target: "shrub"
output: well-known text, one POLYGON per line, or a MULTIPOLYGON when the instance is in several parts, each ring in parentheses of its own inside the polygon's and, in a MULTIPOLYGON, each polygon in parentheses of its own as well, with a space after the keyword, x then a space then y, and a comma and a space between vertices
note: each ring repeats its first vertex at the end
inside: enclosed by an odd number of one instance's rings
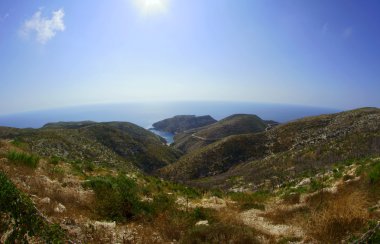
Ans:
POLYGON ((7 159, 13 163, 20 165, 23 165, 32 168, 37 168, 39 161, 39 157, 34 155, 30 155, 26 153, 23 152, 11 151, 7 153, 7 159))
POLYGON ((52 156, 49 161, 51 164, 55 165, 59 164, 60 160, 61 162, 62 160, 60 157, 56 156, 52 156))
POLYGON ((121 221, 129 219, 138 215, 146 208, 143 202, 139 201, 138 192, 138 188, 134 180, 130 179, 124 175, 120 175, 117 177, 108 176, 104 177, 95 177, 91 179, 85 183, 85 187, 89 187, 93 189, 96 195, 96 199, 97 209, 98 213, 105 218, 114 220, 121 221))
POLYGON ((183 236, 195 223, 194 219, 190 215, 189 213, 174 208, 174 209, 160 213, 153 219, 152 223, 155 229, 157 229, 159 233, 163 235, 166 239, 171 241, 174 240, 180 240, 183 236))
POLYGON ((371 183, 375 183, 379 182, 380 178, 380 162, 376 162, 375 164, 369 172, 368 176, 371 183))
POLYGON ((0 171, 0 213, 5 214, 9 216, 9 221, 2 219, 1 224, 1 230, 10 230, 9 235, 4 243, 27 243, 27 237, 34 237, 42 239, 47 243, 59 243, 63 242, 65 236, 63 230, 57 225, 50 225, 44 221, 44 220, 38 213, 31 200, 16 188, 12 182, 0 171))
POLYGON ((161 193, 153 197, 153 201, 151 202, 146 203, 143 207, 144 213, 149 215, 154 216, 158 215, 160 213, 174 209, 175 209, 175 200, 173 196, 170 196, 164 193, 161 193))

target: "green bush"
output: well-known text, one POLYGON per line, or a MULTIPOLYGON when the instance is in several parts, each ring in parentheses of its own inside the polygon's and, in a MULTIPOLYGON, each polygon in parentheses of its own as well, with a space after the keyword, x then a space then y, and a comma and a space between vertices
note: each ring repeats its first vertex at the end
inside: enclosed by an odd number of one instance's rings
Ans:
POLYGON ((11 162, 19 165, 23 165, 32 168, 37 168, 39 161, 39 157, 34 155, 30 155, 26 153, 23 152, 11 151, 7 153, 7 159, 11 162))
POLYGON ((85 183, 85 187, 89 187, 93 189, 96 195, 97 203, 97 209, 99 214, 105 218, 119 221, 123 221, 137 216, 143 212, 146 208, 146 204, 140 201, 138 194, 139 190, 135 181, 129 178, 124 175, 120 175, 117 177, 108 176, 104 177, 95 177, 91 179, 85 183))
POLYGON ((371 183, 375 183, 379 182, 380 178, 380 162, 376 162, 372 167, 370 171, 369 172, 368 176, 371 183))
POLYGON ((143 209, 144 210, 146 214, 152 215, 156 215, 163 212, 173 210, 175 207, 175 198, 164 193, 161 193, 153 197, 153 201, 151 202, 147 202, 143 209))
POLYGON ((51 164, 55 165, 59 164, 60 160, 61 162, 62 160, 60 157, 56 156, 52 156, 49 161, 51 164))
POLYGON ((19 191, 11 181, 0 171, 0 213, 6 214, 10 216, 10 221, 2 220, 1 219, 2 229, 12 230, 5 243, 27 243, 27 237, 36 237, 42 239, 46 243, 63 243, 65 235, 62 229, 57 225, 50 225, 44 221, 44 220, 38 213, 31 200, 26 195, 19 191))

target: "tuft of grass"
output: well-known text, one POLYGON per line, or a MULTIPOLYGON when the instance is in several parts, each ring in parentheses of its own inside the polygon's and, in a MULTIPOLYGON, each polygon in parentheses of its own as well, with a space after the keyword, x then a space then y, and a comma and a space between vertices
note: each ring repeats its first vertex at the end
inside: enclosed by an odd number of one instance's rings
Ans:
POLYGON ((359 192, 350 192, 352 193, 341 194, 326 202, 321 210, 316 210, 311 213, 309 223, 307 227, 309 234, 319 241, 326 243, 337 243, 348 234, 361 229, 367 221, 369 217, 366 205, 367 199, 363 193, 359 192))
POLYGON ((39 163, 39 157, 34 155, 31 155, 23 152, 13 151, 9 151, 7 155, 7 159, 11 162, 16 164, 26 166, 32 168, 37 168, 39 163))
POLYGON ((65 175, 65 170, 62 168, 56 165, 53 167, 48 169, 49 176, 53 178, 53 179, 57 179, 61 182, 63 179, 65 175))

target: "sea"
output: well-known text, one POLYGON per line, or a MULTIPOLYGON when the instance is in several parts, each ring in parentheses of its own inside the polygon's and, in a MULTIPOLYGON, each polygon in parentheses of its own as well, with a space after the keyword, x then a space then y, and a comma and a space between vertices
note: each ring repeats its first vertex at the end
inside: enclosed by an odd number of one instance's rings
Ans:
POLYGON ((50 122, 71 121, 78 121, 89 120, 98 122, 115 121, 126 121, 136 124, 153 132, 166 139, 168 143, 173 142, 173 134, 152 129, 152 124, 163 119, 172 117, 176 115, 210 115, 217 120, 219 120, 233 114, 255 114, 266 120, 273 120, 282 123, 294 120, 302 117, 339 112, 339 109, 315 107, 297 105, 277 104, 272 104, 248 102, 211 102, 207 101, 187 102, 135 102, 112 104, 101 104, 81 106, 69 107, 2 115, 0 115, 0 126, 5 126, 21 128, 40 128, 45 124, 50 122))

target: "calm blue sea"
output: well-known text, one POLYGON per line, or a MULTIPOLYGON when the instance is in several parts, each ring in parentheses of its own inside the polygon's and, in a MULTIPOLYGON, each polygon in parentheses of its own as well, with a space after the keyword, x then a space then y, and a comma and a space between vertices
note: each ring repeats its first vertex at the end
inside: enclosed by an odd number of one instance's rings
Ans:
MULTIPOLYGON (((264 119, 285 122, 307 116, 338 112, 336 109, 322 108, 292 105, 270 104, 265 104, 245 102, 156 102, 152 103, 134 103, 93 105, 63 108, 14 114, 8 115, 0 115, 0 126, 8 126, 22 128, 38 128, 49 122, 90 120, 99 122, 110 121, 126 121, 131 122, 148 129, 154 122, 177 115, 210 115, 218 120, 233 114, 243 113, 250 114, 255 114, 264 119)), ((165 138, 170 142, 172 141, 172 135, 156 131, 155 133, 159 134, 165 138)))

